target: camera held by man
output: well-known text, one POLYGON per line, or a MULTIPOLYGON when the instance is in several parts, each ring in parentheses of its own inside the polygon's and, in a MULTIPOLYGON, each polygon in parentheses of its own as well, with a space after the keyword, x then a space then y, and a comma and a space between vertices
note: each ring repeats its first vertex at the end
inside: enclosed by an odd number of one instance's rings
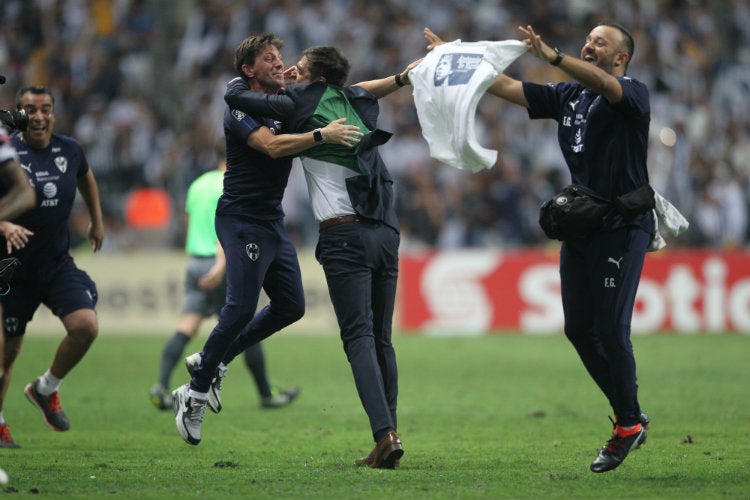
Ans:
MULTIPOLYGON (((26 131, 29 121, 28 116, 24 110, 8 110, 0 109, 0 120, 9 133, 16 131, 26 131)), ((0 85, 5 84, 7 80, 5 76, 0 75, 0 85)))
POLYGON ((28 116, 25 110, 6 110, 0 109, 0 120, 7 130, 12 133, 17 130, 20 131, 26 131, 28 126, 29 120, 28 116))

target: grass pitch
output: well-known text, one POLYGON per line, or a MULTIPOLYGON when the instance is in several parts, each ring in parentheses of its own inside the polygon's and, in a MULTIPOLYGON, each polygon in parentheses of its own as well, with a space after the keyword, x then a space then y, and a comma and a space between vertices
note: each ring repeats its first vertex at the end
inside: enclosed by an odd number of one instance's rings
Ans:
MULTIPOLYGON (((357 397, 339 338, 276 335, 265 342, 271 381, 302 386, 302 394, 289 408, 262 411, 251 379, 240 359, 231 365, 222 396, 224 410, 218 415, 207 412, 200 446, 186 445, 177 433, 172 412, 158 412, 147 401, 164 338, 108 338, 104 334, 61 387, 61 401, 72 423, 70 432, 51 432, 22 394, 23 386, 47 367, 60 338, 37 339, 31 330, 17 365, 3 413, 21 450, 0 449, 0 466, 10 474, 10 482, 1 492, 75 498, 129 497, 150 498, 630 498, 748 498, 750 494, 750 336, 700 336, 655 335, 634 337, 642 405, 653 421, 646 444, 614 471, 597 476, 587 468, 611 431, 608 407, 565 338, 499 335, 476 338, 430 338, 400 335, 395 338, 400 371, 399 431, 406 450, 400 470, 388 471, 355 468, 353 461, 373 447, 367 420, 357 397)), ((174 387, 188 380, 181 365, 172 377, 174 387)), ((188 353, 200 349, 204 336, 188 346, 188 353)))

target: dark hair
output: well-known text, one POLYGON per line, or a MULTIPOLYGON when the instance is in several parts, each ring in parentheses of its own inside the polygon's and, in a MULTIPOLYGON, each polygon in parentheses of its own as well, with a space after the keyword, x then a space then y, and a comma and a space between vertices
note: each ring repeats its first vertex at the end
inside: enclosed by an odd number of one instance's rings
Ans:
POLYGON ((16 94, 16 106, 19 111, 22 107, 21 100, 24 94, 29 93, 36 95, 49 95, 54 108, 55 103, 55 99, 53 94, 47 87, 39 85, 29 85, 21 88, 16 94))
POLYGON ((324 77, 327 83, 337 86, 343 86, 346 82, 350 68, 350 63, 338 48, 331 46, 314 46, 305 50, 302 55, 307 58, 312 81, 320 77, 324 77))
POLYGON ((622 42, 620 45, 620 50, 623 50, 628 53, 629 57, 625 69, 626 71, 629 64, 633 57, 634 51, 634 41, 630 31, 620 24, 615 22, 603 22, 598 25, 612 27, 620 31, 622 35, 622 42))
POLYGON ((237 72, 243 79, 248 79, 241 69, 243 65, 253 66, 257 55, 268 45, 273 45, 280 51, 283 47, 284 41, 274 34, 266 32, 258 35, 252 35, 243 40, 235 50, 234 61, 234 65, 237 72))

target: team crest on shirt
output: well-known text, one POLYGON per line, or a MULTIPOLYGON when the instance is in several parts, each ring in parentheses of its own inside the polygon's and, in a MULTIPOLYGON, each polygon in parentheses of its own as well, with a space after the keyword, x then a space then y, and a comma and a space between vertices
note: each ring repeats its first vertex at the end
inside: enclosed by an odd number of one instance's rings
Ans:
POLYGON ((237 121, 241 121, 246 115, 245 113, 241 111, 236 109, 232 109, 231 112, 237 121))
POLYGON ((259 246, 254 243, 250 243, 246 245, 245 249, 247 254, 251 261, 255 261, 258 259, 259 255, 259 246))
POLYGON ((68 163, 67 158, 60 156, 59 156, 54 159, 54 162, 58 169, 63 173, 67 172, 67 167, 68 163))

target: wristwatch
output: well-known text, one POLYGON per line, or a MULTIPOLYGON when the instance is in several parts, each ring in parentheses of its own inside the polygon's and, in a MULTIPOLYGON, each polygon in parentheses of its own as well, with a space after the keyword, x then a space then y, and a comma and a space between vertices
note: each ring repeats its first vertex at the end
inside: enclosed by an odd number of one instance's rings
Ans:
POLYGON ((322 132, 320 128, 319 128, 312 130, 313 134, 313 138, 316 144, 319 144, 324 142, 324 140, 322 132))
POLYGON ((555 48, 556 58, 551 61, 549 61, 550 64, 554 66, 558 66, 564 58, 564 53, 560 52, 558 48, 555 48))

